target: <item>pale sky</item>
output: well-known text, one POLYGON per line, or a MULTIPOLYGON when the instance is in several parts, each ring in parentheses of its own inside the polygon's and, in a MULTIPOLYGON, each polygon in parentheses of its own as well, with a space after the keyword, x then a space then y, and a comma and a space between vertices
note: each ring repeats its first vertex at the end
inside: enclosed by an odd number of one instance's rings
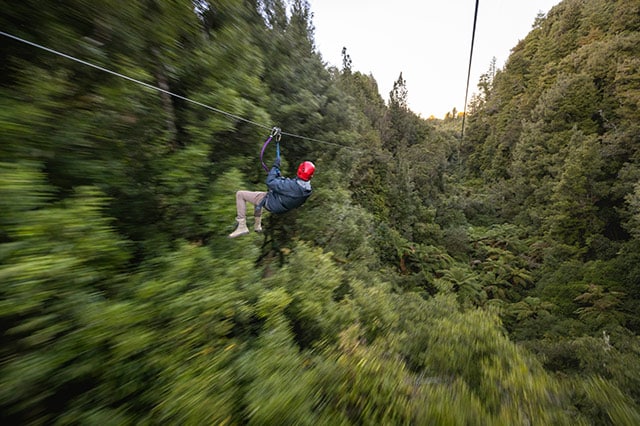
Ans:
MULTIPOLYGON (((342 46, 352 58, 352 70, 373 75, 377 82, 383 99, 388 102, 390 92, 401 71, 406 82, 410 109, 425 118, 433 115, 437 118, 442 118, 455 107, 459 111, 463 111, 475 7, 475 0, 309 0, 313 17, 316 47, 327 64, 342 67, 342 46)), ((496 68, 502 69, 513 47, 529 33, 539 12, 546 13, 562 0, 480 0, 478 14, 468 99, 476 92, 480 75, 488 71, 492 57, 496 57, 496 68)))

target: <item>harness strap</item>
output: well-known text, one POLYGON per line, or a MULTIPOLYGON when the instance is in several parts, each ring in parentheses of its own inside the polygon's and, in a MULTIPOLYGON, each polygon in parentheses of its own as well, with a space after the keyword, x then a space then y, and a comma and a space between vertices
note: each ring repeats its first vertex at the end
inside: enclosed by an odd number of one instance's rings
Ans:
POLYGON ((261 212, 262 208, 265 207, 267 200, 267 196, 268 198, 269 194, 268 192, 258 205, 256 205, 254 211, 259 212, 261 212))

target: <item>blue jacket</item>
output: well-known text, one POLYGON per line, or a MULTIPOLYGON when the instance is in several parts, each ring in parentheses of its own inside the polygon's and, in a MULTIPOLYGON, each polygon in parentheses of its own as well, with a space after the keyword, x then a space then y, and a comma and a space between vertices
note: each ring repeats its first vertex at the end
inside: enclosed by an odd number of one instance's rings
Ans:
POLYGON ((301 206, 311 194, 312 190, 310 182, 297 178, 293 179, 280 176, 280 170, 275 166, 271 168, 266 180, 266 184, 269 190, 264 203, 265 208, 270 212, 275 213, 284 213, 290 210, 301 206))

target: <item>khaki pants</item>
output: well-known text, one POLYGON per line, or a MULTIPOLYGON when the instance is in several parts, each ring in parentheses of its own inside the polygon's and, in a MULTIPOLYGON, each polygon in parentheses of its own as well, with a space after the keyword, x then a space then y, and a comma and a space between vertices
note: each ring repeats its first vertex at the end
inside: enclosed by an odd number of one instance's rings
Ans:
POLYGON ((236 197, 237 219, 246 219, 246 201, 254 205, 254 217, 261 217, 262 209, 257 207, 264 199, 268 192, 248 191, 241 190, 236 192, 236 197))

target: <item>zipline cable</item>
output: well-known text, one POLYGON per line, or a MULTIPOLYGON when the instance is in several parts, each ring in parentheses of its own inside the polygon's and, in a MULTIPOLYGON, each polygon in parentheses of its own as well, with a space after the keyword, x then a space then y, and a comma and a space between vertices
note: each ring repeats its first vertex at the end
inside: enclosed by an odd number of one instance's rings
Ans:
POLYGON ((0 30, 0 35, 2 35, 43 50, 85 65, 138 84, 150 89, 165 93, 169 95, 195 104, 226 116, 232 118, 258 126, 263 128, 270 129, 271 127, 255 122, 210 106, 163 89, 122 74, 89 62, 38 44, 7 33, 0 30))
POLYGON ((470 54, 469 60, 467 81, 466 86, 464 106, 461 135, 461 141, 464 136, 465 123, 467 107, 467 102, 472 62, 474 45, 476 29, 477 20, 479 5, 479 0, 476 0, 474 17, 472 34, 470 54))
MULTIPOLYGON (((194 104, 231 118, 259 127, 265 129, 271 130, 272 126, 265 125, 225 111, 191 99, 144 82, 117 72, 61 52, 2 31, 0 31, 0 35, 7 37, 19 42, 44 50, 48 52, 93 68, 138 84, 143 86, 149 89, 164 93, 174 97, 194 104)), ((337 146, 348 150, 357 151, 354 149, 335 143, 307 137, 291 133, 281 132, 281 134, 295 138, 325 144, 337 146)))

